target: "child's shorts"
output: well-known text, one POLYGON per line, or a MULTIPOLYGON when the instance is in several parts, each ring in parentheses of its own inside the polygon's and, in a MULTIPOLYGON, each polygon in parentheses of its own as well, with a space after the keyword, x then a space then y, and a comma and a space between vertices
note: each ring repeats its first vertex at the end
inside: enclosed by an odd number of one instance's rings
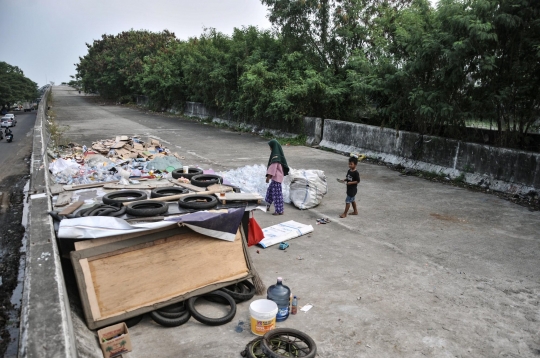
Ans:
POLYGON ((350 203, 355 202, 355 196, 346 196, 346 200, 345 201, 346 203, 350 203))

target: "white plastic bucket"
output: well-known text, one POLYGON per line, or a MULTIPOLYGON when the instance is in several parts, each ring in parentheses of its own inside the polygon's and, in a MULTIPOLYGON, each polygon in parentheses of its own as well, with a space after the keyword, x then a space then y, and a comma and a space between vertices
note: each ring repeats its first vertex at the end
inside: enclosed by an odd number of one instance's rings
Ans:
POLYGON ((276 316, 278 311, 278 307, 276 303, 270 300, 266 299, 261 299, 251 302, 249 309, 251 317, 251 330, 254 335, 262 336, 269 331, 275 328, 276 320, 276 316))
POLYGON ((189 166, 183 166, 183 173, 186 174, 189 172, 189 166))

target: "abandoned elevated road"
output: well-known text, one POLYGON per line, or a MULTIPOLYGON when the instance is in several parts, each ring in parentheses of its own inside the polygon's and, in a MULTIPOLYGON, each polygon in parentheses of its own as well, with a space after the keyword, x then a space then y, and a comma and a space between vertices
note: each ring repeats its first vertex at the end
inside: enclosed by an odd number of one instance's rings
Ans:
MULTIPOLYGON (((311 235, 291 240, 288 250, 249 248, 256 268, 266 285, 272 285, 279 275, 298 297, 300 306, 309 303, 314 306, 308 313, 300 312, 277 326, 295 328, 308 333, 318 345, 318 357, 540 357, 540 214, 491 195, 413 177, 404 176, 381 165, 359 163, 361 181, 357 197, 360 215, 337 218, 344 208, 345 188, 335 178, 343 178, 347 170, 347 157, 332 152, 301 146, 283 146, 287 160, 292 169, 323 169, 328 179, 329 192, 315 209, 301 211, 287 204, 284 217, 256 211, 255 216, 262 228, 289 220, 313 225, 315 230, 311 235), (316 218, 330 218, 329 224, 317 225, 316 218)), ((93 140, 110 138, 120 135, 139 135, 142 139, 155 138, 185 158, 185 163, 219 171, 255 164, 266 164, 270 153, 266 139, 250 134, 236 132, 176 116, 150 114, 143 110, 101 103, 97 97, 81 95, 71 87, 53 87, 53 110, 58 124, 66 127, 65 138, 90 147, 93 140)), ((245 344, 255 337, 249 332, 249 302, 239 304, 236 317, 231 323, 217 327, 205 326, 193 320, 177 328, 163 329, 148 317, 130 329, 134 351, 128 357, 238 357, 245 344)), ((76 288, 65 269, 79 356, 100 357, 101 353, 93 333, 87 329, 81 316, 76 288)))

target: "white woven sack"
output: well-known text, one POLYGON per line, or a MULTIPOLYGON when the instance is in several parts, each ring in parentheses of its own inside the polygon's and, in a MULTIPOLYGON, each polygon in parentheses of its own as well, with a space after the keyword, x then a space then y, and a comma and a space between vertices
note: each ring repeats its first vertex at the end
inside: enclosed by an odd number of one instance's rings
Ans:
POLYGON ((309 209, 315 207, 320 204, 324 195, 326 194, 328 189, 326 177, 323 171, 319 170, 297 170, 291 169, 288 176, 286 178, 290 180, 290 199, 293 204, 300 209, 309 209))

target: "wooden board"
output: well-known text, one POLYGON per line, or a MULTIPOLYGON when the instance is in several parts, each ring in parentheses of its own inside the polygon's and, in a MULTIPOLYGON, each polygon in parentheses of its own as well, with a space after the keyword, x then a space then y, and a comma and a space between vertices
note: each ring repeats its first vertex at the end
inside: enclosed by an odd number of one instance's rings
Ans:
POLYGON ((160 183, 145 183, 124 185, 120 184, 107 184, 102 187, 105 189, 117 189, 115 190, 124 189, 138 189, 136 190, 152 189, 171 186, 171 184, 167 182, 164 182, 160 183))
POLYGON ((56 207, 60 207, 68 205, 70 203, 73 193, 72 191, 67 191, 60 193, 56 201, 55 205, 56 207))
POLYGON ((194 185, 187 183, 182 183, 178 181, 175 182, 175 184, 185 188, 189 190, 198 193, 196 192, 201 192, 206 191, 206 188, 194 186, 194 185))
POLYGON ((72 203, 72 204, 65 208, 60 212, 59 211, 59 215, 66 215, 71 214, 81 206, 84 204, 84 201, 79 201, 72 203))
POLYGON ((114 180, 116 181, 102 182, 94 183, 90 184, 72 185, 65 185, 63 186, 63 190, 73 190, 84 189, 88 188, 101 187, 105 185, 118 182, 118 180, 114 180))
POLYGON ((142 236, 72 252, 71 257, 88 326, 92 329, 103 327, 186 299, 193 296, 203 294, 251 277, 251 266, 246 250, 247 244, 241 227, 234 242, 225 241, 202 235, 184 227, 142 236), (87 271, 84 260, 88 262, 87 271))
POLYGON ((225 193, 225 195, 223 196, 219 194, 215 194, 218 199, 219 200, 224 204, 228 201, 246 201, 250 202, 253 201, 259 203, 263 200, 262 196, 256 193, 225 193))

